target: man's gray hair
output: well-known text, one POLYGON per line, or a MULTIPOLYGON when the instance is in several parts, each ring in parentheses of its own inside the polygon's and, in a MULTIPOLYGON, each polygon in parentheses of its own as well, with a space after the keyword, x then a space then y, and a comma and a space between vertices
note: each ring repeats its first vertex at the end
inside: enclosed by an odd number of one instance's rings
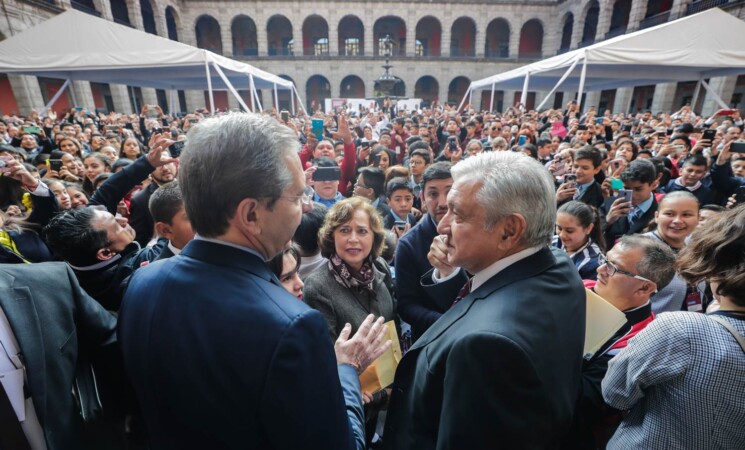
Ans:
POLYGON ((288 158, 299 152, 299 141, 290 129, 269 116, 250 113, 232 113, 224 116, 207 119, 190 128, 180 161, 179 180, 187 214, 195 231, 204 237, 215 237, 225 233, 239 203, 246 198, 267 199, 270 209, 282 193, 292 182, 292 174, 287 164, 288 158))
POLYGON ((676 256, 669 246, 649 236, 637 235, 626 235, 621 237, 615 245, 613 249, 623 249, 630 250, 638 248, 644 250, 644 255, 636 265, 636 271, 638 275, 652 281, 656 284, 658 292, 668 285, 672 280, 675 274, 674 263, 675 265, 676 256))
POLYGON ((554 233, 556 217, 556 209, 554 183, 550 174, 541 164, 521 152, 484 152, 452 166, 452 173, 455 183, 460 179, 481 181, 482 185, 476 195, 476 200, 485 210, 485 228, 490 229, 499 221, 512 214, 519 214, 525 218, 527 227, 521 241, 525 246, 549 245, 554 233))

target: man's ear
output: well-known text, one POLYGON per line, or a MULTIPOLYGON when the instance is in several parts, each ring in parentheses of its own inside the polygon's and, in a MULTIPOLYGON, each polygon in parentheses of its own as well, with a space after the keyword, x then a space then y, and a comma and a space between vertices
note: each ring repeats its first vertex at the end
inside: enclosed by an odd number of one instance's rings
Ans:
POLYGON ((155 227, 157 235, 165 238, 169 240, 173 237, 173 231, 171 225, 164 222, 156 222, 155 227))
POLYGON ((110 259, 117 254, 108 248, 101 248, 96 252, 96 256, 99 261, 106 261, 110 259))
POLYGON ((262 210, 260 203, 257 199, 249 198, 245 198, 238 204, 234 218, 239 226, 243 229, 254 235, 257 235, 261 233, 261 227, 259 224, 259 215, 261 214, 262 210))

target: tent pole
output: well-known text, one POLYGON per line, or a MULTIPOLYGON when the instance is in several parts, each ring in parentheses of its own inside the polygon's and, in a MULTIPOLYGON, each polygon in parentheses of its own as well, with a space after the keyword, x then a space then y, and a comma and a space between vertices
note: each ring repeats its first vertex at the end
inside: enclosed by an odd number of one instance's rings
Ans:
POLYGON ((67 79, 65 82, 49 102, 45 105, 44 109, 44 113, 45 112, 51 108, 61 96, 69 85, 70 83, 70 79, 67 79))
POLYGON ((205 58, 205 66, 209 97, 210 107, 211 114, 214 115, 215 113, 214 98, 211 77, 209 69, 209 62, 207 58, 205 58))
POLYGON ((275 110, 278 114, 279 110, 278 97, 277 85, 275 82, 273 85, 274 94, 274 98, 275 110))
POLYGON ((72 98, 73 103, 76 107, 79 106, 78 101, 77 94, 75 89, 74 84, 70 79, 68 79, 69 83, 69 88, 72 98))
POLYGON ((583 61, 583 63, 580 78, 578 93, 578 109, 581 114, 584 106, 584 102, 582 102, 582 97, 584 89, 585 82, 586 76, 587 58, 585 54, 583 61))
POLYGON ((213 66, 215 70, 225 83, 230 91, 234 96, 242 107, 248 110, 247 106, 234 87, 221 69, 214 61, 213 66))
POLYGON ((495 89, 495 85, 496 84, 492 83, 491 88, 490 103, 489 107, 489 111, 490 113, 493 112, 494 108, 494 99, 495 89))
POLYGON ((701 86, 704 77, 700 77, 696 85, 693 96, 691 106, 691 111, 695 111, 696 106, 700 92, 701 86))
POLYGON ((294 85, 290 90, 290 104, 292 115, 294 116, 296 115, 295 104, 294 85))
POLYGON ((469 93, 471 92, 471 87, 469 84, 469 87, 462 100, 457 110, 459 113, 463 107, 465 103, 467 98, 469 97, 469 93))
POLYGON ((571 73, 574 69, 580 59, 576 59, 573 63, 554 87, 546 96, 540 104, 536 107, 536 111, 540 111, 545 104, 548 100, 556 91, 571 73))
POLYGON ((250 76, 250 84, 255 100, 260 112, 263 112, 263 108, 259 99, 254 80, 252 73, 250 76))
POLYGON ((168 107, 168 111, 172 116, 174 112, 174 92, 173 85, 169 91, 168 107))
POLYGON ((471 90, 469 94, 469 107, 472 108, 473 108, 473 91, 471 90))
POLYGON ((714 101, 723 109, 725 109, 729 108, 729 107, 714 90, 710 88, 709 84, 704 80, 702 78, 701 83, 701 84, 707 92, 709 94, 712 96, 714 101))
POLYGON ((526 73, 520 100, 521 107, 523 112, 527 111, 526 103, 527 99, 529 82, 530 78, 530 72, 526 73))
POLYGON ((298 104, 305 115, 307 115, 307 110, 306 110, 304 105, 303 104, 300 96, 295 86, 293 84, 293 89, 294 89, 298 104))

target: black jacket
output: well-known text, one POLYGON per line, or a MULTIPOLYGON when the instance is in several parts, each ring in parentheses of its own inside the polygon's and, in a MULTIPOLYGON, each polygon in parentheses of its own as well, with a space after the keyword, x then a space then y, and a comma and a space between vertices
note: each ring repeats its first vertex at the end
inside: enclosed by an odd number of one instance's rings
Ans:
MULTIPOLYGON (((0 265, 0 307, 7 317, 18 343, 25 365, 29 391, 49 450, 59 450, 84 448, 81 441, 82 422, 71 392, 79 354, 83 352, 94 353, 104 346, 115 342, 116 319, 83 291, 68 266, 63 263, 52 262, 30 265, 24 264, 0 265)), ((84 392, 85 396, 96 395, 92 392, 84 392)))
POLYGON ((151 182, 146 188, 137 193, 131 198, 129 223, 136 233, 136 241, 143 247, 147 245, 154 233, 154 220, 149 209, 149 201, 152 195, 159 187, 155 182, 151 182))
POLYGON ((625 235, 636 234, 642 232, 652 220, 658 208, 658 201, 653 196, 653 201, 651 207, 637 220, 630 224, 627 219, 623 217, 608 226, 604 221, 616 197, 611 197, 606 199, 601 208, 601 219, 603 223, 606 242, 608 248, 613 246, 617 239, 625 235))

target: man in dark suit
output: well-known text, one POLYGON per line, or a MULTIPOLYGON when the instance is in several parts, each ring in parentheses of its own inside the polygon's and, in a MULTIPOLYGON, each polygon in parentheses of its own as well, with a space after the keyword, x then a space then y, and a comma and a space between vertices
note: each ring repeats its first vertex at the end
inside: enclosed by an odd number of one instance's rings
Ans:
POLYGON ((654 164, 645 159, 636 159, 621 172, 621 179, 626 190, 632 191, 632 201, 627 203, 622 196, 607 198, 601 208, 601 218, 604 218, 604 231, 607 244, 610 248, 621 236, 639 233, 652 221, 658 206, 654 193, 658 183, 654 164))
MULTIPOLYGON (((131 200, 129 223, 136 233, 135 240, 144 248, 153 236, 155 222, 149 210, 149 202, 151 197, 155 191, 165 184, 174 181, 177 175, 177 166, 174 162, 170 162, 158 167, 149 175, 151 182, 147 187, 134 195, 131 200)), ((161 156, 165 159, 170 159, 170 153, 165 150, 161 156)))
MULTIPOLYGON (((284 250, 299 223, 301 215, 312 206, 297 153, 300 145, 292 131, 266 115, 232 114, 203 121, 191 130, 181 158, 179 181, 189 219, 198 236, 177 256, 143 267, 132 279, 121 307, 119 333, 127 373, 135 389, 154 448, 291 449, 347 449, 364 447, 364 419, 358 375, 390 345, 381 345, 384 334, 383 320, 369 317, 352 339, 348 339, 352 327, 346 327, 332 349, 324 317, 285 290, 264 262, 284 250)), ((339 131, 345 141, 352 141, 345 118, 340 118, 339 131)))
POLYGON ((538 162, 519 153, 495 152, 471 157, 452 168, 454 183, 448 195, 448 212, 438 224, 439 239, 444 243, 445 259, 434 260, 435 269, 421 280, 446 283, 451 276, 464 270, 473 276, 455 299, 452 307, 415 343, 402 360, 397 370, 384 435, 384 445, 391 449, 442 449, 550 448, 557 445, 569 429, 580 389, 585 317, 585 292, 577 271, 567 256, 548 247, 556 218, 553 179, 538 162))
POLYGON ((595 176, 600 172, 602 163, 602 157, 599 150, 591 146, 585 146, 577 151, 574 158, 573 167, 573 172, 574 180, 566 181, 569 175, 565 176, 565 182, 560 185, 556 193, 557 207, 572 200, 576 200, 592 206, 596 208, 600 208, 604 201, 601 185, 595 180, 595 176))
MULTIPOLYGON (((30 443, 45 443, 48 450, 89 448, 84 444, 82 423, 80 412, 71 393, 80 352, 92 353, 115 341, 116 318, 81 289, 71 269, 64 263, 0 265, 0 340, 5 348, 0 357, 24 372, 27 380, 26 390, 26 419, 22 424, 22 432, 30 443), (35 429, 31 423, 36 420, 41 427, 35 429), (6 342, 2 336, 14 336, 6 342), (17 347, 10 350, 8 343, 17 347)), ((0 437, 0 448, 23 448, 13 444, 6 446, 6 435, 0 437)), ((78 399, 97 395, 97 392, 80 392, 78 399)), ((91 385, 78 382, 78 387, 91 385)), ((5 376, 8 371, 0 370, 5 376)), ((0 361, 1 370, 4 362, 0 361)))
POLYGON ((396 248, 395 266, 396 272, 396 297, 398 301, 398 312, 402 319, 412 326, 412 338, 416 340, 449 308, 453 298, 438 301, 439 296, 433 296, 422 288, 419 281, 424 274, 431 270, 432 266, 427 258, 433 240, 437 234, 437 224, 447 213, 447 196, 453 182, 450 170, 451 165, 447 162, 438 162, 427 168, 423 175, 422 203, 427 206, 427 214, 407 233, 402 236, 396 248))

